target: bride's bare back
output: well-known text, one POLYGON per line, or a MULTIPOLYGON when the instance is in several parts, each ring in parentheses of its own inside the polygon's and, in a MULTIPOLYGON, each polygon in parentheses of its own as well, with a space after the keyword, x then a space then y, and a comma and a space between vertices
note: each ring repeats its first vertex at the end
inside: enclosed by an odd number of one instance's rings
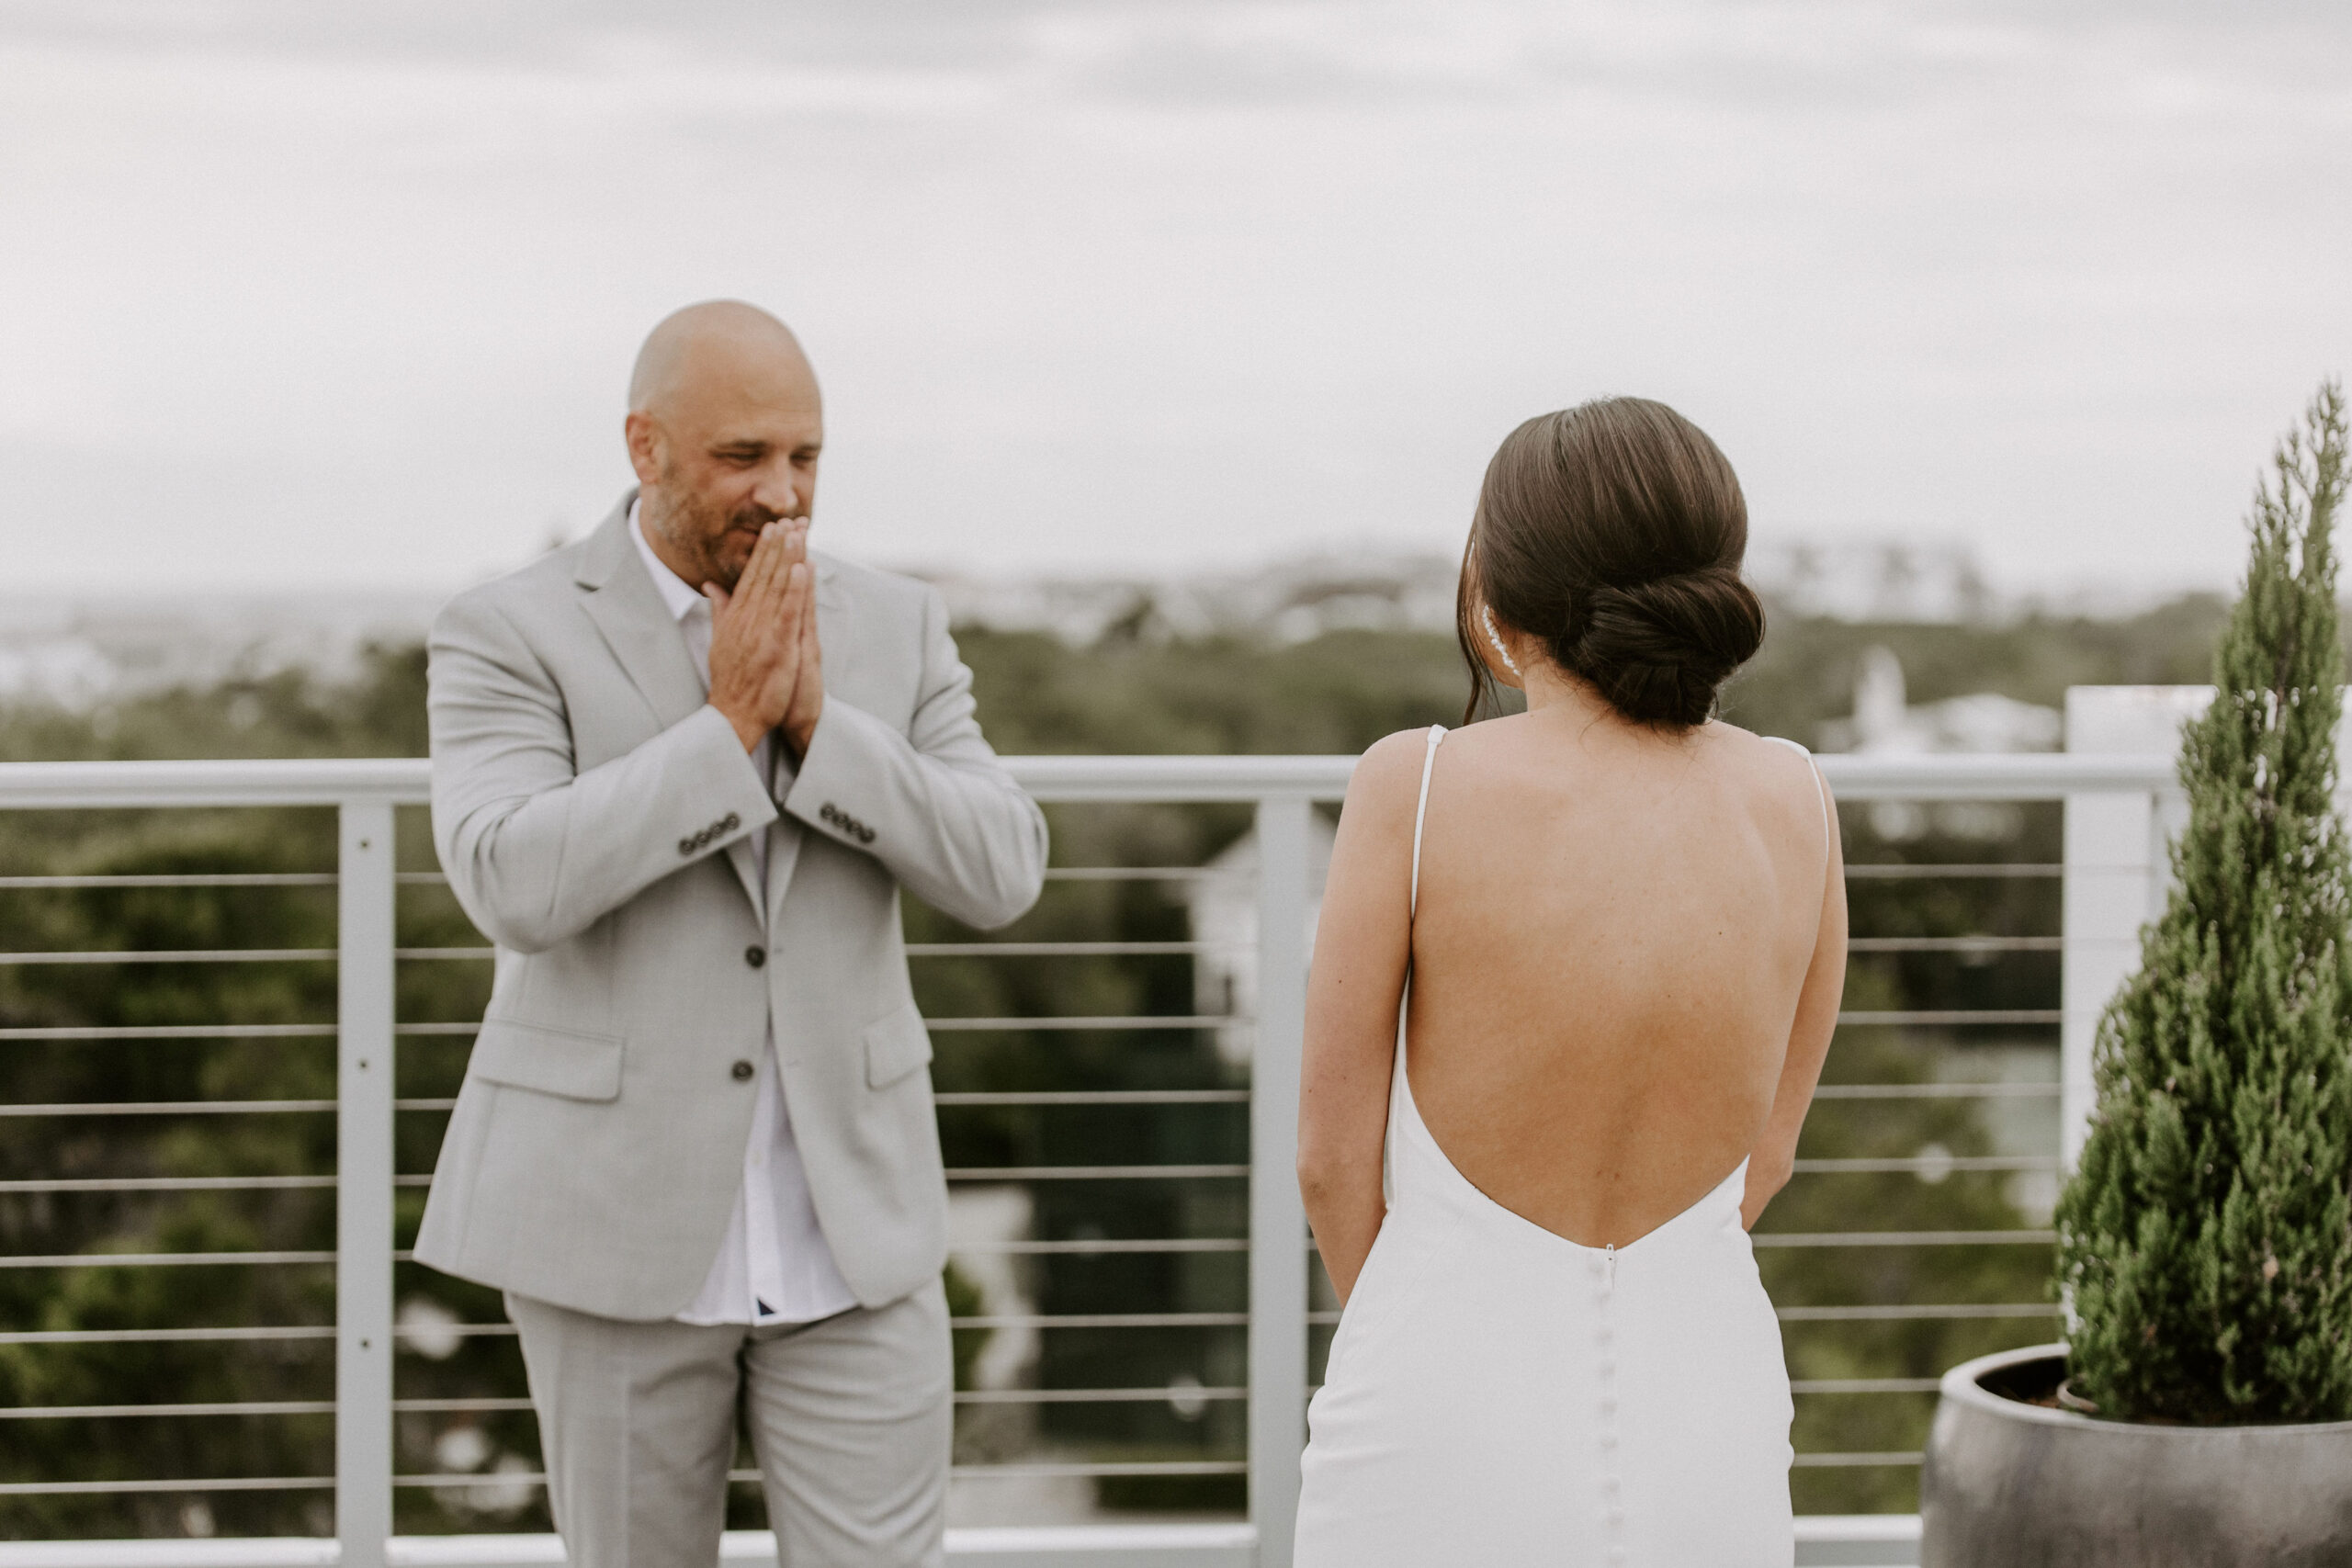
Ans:
POLYGON ((1817 945, 1830 853, 1824 797, 1808 761, 1797 751, 1718 722, 1676 737, 1553 710, 1479 725, 1447 737, 1434 761, 1423 842, 1408 1018, 1411 1087, 1431 1134, 1466 1178, 1498 1202, 1552 1232, 1589 1246, 1628 1245, 1696 1201, 1758 1149, 1787 1065, 1800 997, 1817 945))
POLYGON ((1300 1175, 1326 1266, 1344 1298, 1381 1223, 1380 1169, 1399 1003, 1408 994, 1410 1087, 1432 1136, 1465 1178, 1502 1207, 1587 1247, 1627 1246, 1683 1211, 1748 1159, 1745 1216, 1750 1222, 1784 1182, 1834 1023, 1844 973, 1843 876, 1826 789, 1796 750, 1716 722, 1678 733, 1624 722, 1588 691, 1547 673, 1532 682, 1532 711, 1449 733, 1434 757, 1415 913, 1411 845, 1427 731, 1395 734, 1368 750, 1351 786, 1317 933, 1302 1088, 1300 1175))

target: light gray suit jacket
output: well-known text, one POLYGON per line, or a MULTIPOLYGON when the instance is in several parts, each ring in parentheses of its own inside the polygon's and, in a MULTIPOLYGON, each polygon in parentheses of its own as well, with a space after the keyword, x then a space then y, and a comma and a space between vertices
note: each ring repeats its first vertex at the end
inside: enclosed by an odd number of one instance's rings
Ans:
POLYGON ((1018 918, 1038 897, 1046 853, 1046 823, 984 740, 940 596, 923 583, 814 557, 827 701, 805 759, 770 789, 706 694, 683 637, 633 546, 625 499, 591 537, 454 600, 431 631, 429 697, 435 841, 458 902, 497 946, 495 984, 440 1154, 415 1257, 447 1272, 601 1316, 656 1321, 685 1308, 714 1262, 742 1176, 758 1059, 772 1019, 783 1089, 820 1223, 847 1283, 867 1306, 891 1302, 937 1275, 944 1262, 945 1201, 929 1072, 932 1044, 911 997, 898 904, 901 886, 963 922, 990 928, 1018 918), (750 839, 768 836, 765 892, 755 880, 750 839))

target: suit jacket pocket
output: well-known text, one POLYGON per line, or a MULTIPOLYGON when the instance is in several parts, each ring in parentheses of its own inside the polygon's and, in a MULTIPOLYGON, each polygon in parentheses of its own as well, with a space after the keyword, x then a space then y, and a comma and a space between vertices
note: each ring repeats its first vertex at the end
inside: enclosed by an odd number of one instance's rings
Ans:
POLYGON ((887 1088, 927 1065, 933 1058, 930 1035, 917 1009, 910 1001, 867 1027, 864 1032, 866 1080, 871 1089, 887 1088))
POLYGON ((478 1034, 468 1068, 469 1074, 491 1082, 581 1100, 609 1101, 618 1099, 624 1041, 616 1037, 541 1027, 504 1019, 486 1018, 478 1034))

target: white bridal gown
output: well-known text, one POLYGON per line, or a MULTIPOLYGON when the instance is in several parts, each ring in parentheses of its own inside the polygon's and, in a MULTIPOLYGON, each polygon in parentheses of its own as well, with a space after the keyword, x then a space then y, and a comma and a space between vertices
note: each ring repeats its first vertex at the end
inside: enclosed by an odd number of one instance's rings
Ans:
MULTIPOLYGON (((1388 1121, 1389 1209, 1332 1341, 1325 1383, 1311 1400, 1295 1568, 1788 1568, 1794 1557, 1789 1479, 1792 1404, 1780 1333, 1740 1218, 1746 1161, 1696 1203, 1630 1245, 1595 1249, 1571 1242, 1500 1206, 1463 1177, 1423 1124, 1410 1090, 1400 1026, 1388 1121)), ((1412 883, 1415 906, 1429 775, 1442 729, 1431 729, 1416 818, 1412 883)))

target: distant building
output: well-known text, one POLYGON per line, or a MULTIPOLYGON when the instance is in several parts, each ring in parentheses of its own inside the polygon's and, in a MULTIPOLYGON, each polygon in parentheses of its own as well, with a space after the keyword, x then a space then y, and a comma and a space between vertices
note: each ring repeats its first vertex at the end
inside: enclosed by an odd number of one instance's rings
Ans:
POLYGON ((943 592, 956 624, 999 631, 1044 631, 1074 647, 1088 647, 1111 637, 1155 642, 1227 636, 1297 643, 1342 628, 1451 633, 1459 563, 1451 558, 1401 555, 1322 555, 1271 564, 1253 571, 1171 578, 1037 579, 1002 582, 950 572, 925 575, 943 592))
POLYGON ((176 687, 205 687, 228 680, 256 679, 297 668, 331 681, 354 674, 368 644, 412 645, 422 641, 442 597, 417 593, 221 594, 109 600, 0 599, 0 702, 42 704, 81 711, 112 701, 176 687))
POLYGON ((1993 618, 2003 607, 1968 549, 1957 544, 1857 541, 1832 543, 1769 543, 1751 546, 1745 568, 1750 581, 1776 607, 1798 615, 1861 622, 1963 624, 1993 618))
MULTIPOLYGON (((1373 553, 1316 555, 1266 564, 1251 570, 1177 576, 993 580, 951 571, 920 573, 942 590, 956 624, 999 631, 1044 631, 1074 647, 1089 647, 1109 636, 1153 641, 1225 635, 1295 643, 1343 628, 1448 633, 1453 629, 1460 559, 1452 554, 1373 553)), ((1993 618, 2006 610, 1964 547, 1903 542, 1759 545, 1749 550, 1746 573, 1777 611, 1854 621, 1957 624, 1993 618)))
POLYGON ((1908 705, 1905 672, 1898 657, 1885 646, 1874 646, 1864 651, 1855 682, 1853 711, 1849 717, 1828 721, 1819 731, 1820 750, 1873 754, 1974 753, 2054 750, 2063 743, 2064 719, 2059 710, 1990 693, 1973 694, 1919 705, 1908 705))
MULTIPOLYGON (((1856 680, 1851 716, 1825 722, 1816 738, 1819 750, 1888 755, 2043 751, 2059 749, 2064 738, 2064 719, 2059 710, 1990 693, 1973 694, 1919 705, 1908 705, 1905 674, 1898 656, 1882 645, 1865 650, 1856 680)), ((1996 803, 1954 802, 1928 807, 1910 802, 1881 801, 1869 807, 1871 826, 1881 838, 1896 842, 1917 838, 1932 826, 1958 837, 1989 841, 2011 837, 2020 821, 2016 807, 1996 803)))
MULTIPOLYGON (((1188 907, 1193 941, 1204 945, 1193 960, 1194 1013, 1252 1020, 1257 1010, 1258 877, 1259 848, 1254 829, 1245 833, 1205 863, 1198 879, 1179 885, 1176 897, 1188 907)), ((1336 829, 1319 811, 1309 816, 1307 948, 1311 953, 1323 888, 1328 875, 1336 829)), ((1250 1061, 1254 1039, 1253 1025, 1244 1022, 1219 1027, 1216 1044, 1223 1060, 1238 1066, 1250 1061)))

